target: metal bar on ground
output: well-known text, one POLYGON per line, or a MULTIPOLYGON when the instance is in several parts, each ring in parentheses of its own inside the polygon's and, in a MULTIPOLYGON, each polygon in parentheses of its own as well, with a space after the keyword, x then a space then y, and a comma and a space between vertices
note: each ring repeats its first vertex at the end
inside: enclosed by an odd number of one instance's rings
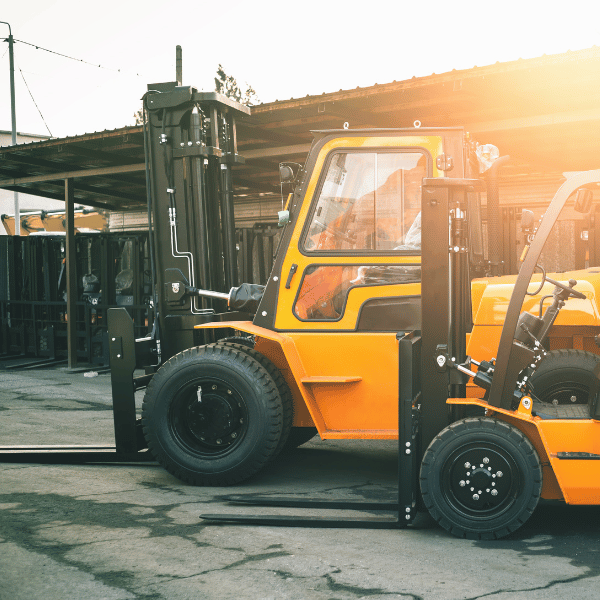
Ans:
POLYGON ((0 446, 0 463, 27 463, 50 464, 76 464, 95 463, 156 462, 150 452, 138 452, 132 453, 118 452, 114 446, 86 446, 68 445, 66 446, 0 446))

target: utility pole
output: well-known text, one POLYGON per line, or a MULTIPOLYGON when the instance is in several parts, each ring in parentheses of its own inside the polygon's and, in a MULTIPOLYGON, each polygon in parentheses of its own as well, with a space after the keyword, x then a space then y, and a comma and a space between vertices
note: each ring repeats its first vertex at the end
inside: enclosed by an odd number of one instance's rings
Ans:
POLYGON ((177 85, 180 86, 182 85, 182 49, 180 45, 176 45, 176 77, 177 85))
MULTIPOLYGON (((16 115, 15 96, 14 73, 14 56, 13 49, 14 41, 10 24, 7 22, 0 21, 0 23, 8 25, 9 29, 9 37, 4 41, 8 41, 9 47, 10 80, 11 106, 12 138, 12 145, 17 145, 16 115)), ((15 235, 20 235, 20 212, 18 192, 14 192, 15 233, 15 235)))

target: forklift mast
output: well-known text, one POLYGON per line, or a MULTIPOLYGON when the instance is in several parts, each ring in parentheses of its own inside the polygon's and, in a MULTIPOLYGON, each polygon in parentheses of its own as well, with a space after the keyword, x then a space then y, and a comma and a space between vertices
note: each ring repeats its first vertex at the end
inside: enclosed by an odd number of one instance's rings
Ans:
MULTIPOLYGON (((194 325, 216 319, 215 314, 226 310, 226 304, 220 297, 208 298, 193 297, 186 292, 195 287, 226 293, 239 282, 235 238, 232 178, 232 167, 244 161, 237 153, 236 130, 236 117, 250 114, 250 109, 218 93, 198 92, 195 88, 178 86, 174 83, 149 84, 144 100, 146 161, 148 197, 148 214, 152 245, 153 271, 158 330, 153 337, 160 339, 161 360, 165 361, 175 354, 198 343, 194 335, 194 325)), ((237 318, 230 313, 227 320, 237 318)))

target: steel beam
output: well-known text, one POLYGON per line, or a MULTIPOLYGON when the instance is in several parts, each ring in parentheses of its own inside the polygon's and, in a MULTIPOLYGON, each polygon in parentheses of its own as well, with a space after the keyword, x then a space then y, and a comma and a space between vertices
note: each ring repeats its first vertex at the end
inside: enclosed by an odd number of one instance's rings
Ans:
POLYGON ((65 191, 66 240, 67 310, 67 338, 68 368, 73 368, 77 366, 77 333, 76 329, 77 313, 77 284, 76 261, 76 253, 74 231, 74 183, 72 179, 65 179, 64 183, 65 191))

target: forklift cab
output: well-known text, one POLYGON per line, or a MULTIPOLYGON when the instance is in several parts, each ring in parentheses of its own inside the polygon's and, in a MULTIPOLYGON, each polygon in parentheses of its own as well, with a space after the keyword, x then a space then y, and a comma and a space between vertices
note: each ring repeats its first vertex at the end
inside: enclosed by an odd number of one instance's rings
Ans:
POLYGON ((412 310, 407 322, 397 306, 406 304, 406 297, 419 295, 421 243, 421 196, 423 179, 444 176, 460 178, 475 176, 469 154, 474 152, 461 128, 400 130, 350 130, 317 132, 302 179, 294 193, 290 206, 290 221, 286 226, 278 255, 261 305, 254 320, 256 325, 282 331, 398 331, 419 328, 418 309, 412 310))
MULTIPOLYGON (((252 324, 286 335, 293 343, 304 366, 301 389, 309 414, 296 409, 295 426, 313 422, 322 438, 352 438, 391 439, 397 437, 398 333, 421 330, 421 205, 423 182, 444 177, 459 181, 473 174, 473 147, 466 139, 462 128, 433 129, 417 128, 402 130, 349 130, 318 132, 303 174, 290 203, 290 220, 285 228, 272 273, 252 324)), ((256 349, 268 354, 267 344, 257 335, 256 349)), ((461 268, 468 270, 464 254, 461 268)))

